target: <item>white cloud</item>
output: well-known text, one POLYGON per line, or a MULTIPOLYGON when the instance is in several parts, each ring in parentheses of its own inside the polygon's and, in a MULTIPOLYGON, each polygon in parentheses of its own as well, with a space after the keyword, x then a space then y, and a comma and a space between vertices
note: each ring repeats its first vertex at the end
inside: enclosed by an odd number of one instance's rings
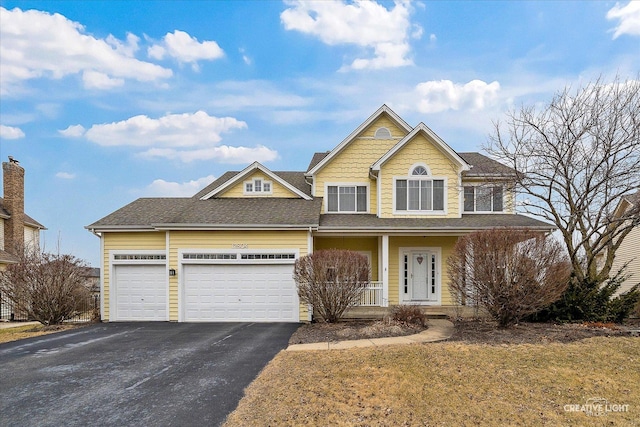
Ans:
POLYGON ((640 36, 640 1, 631 1, 625 6, 621 7, 618 3, 607 12, 606 18, 609 20, 619 20, 618 24, 613 31, 614 31, 613 39, 615 39, 621 35, 625 34, 633 36, 640 36))
POLYGON ((194 37, 183 31, 176 30, 172 33, 168 33, 164 36, 161 44, 156 44, 148 48, 147 52, 149 57, 160 60, 168 56, 174 58, 181 63, 191 63, 193 68, 197 70, 197 62, 200 60, 213 60, 218 59, 224 56, 224 52, 215 41, 204 41, 201 43, 194 37))
POLYGON ((83 136, 85 132, 85 128, 81 125, 70 125, 70 126, 63 130, 58 130, 58 132, 62 135, 66 137, 79 137, 83 136))
POLYGON ((222 146, 190 150, 179 150, 168 148, 153 148, 141 153, 141 157, 152 158, 158 158, 177 159, 183 162, 187 163, 198 160, 216 160, 223 163, 236 164, 246 164, 254 161, 263 162, 274 161, 278 156, 278 152, 261 145, 252 148, 248 147, 232 147, 224 145, 222 146))
POLYGON ((58 178, 65 179, 69 179, 67 180, 73 179, 77 176, 76 175, 72 173, 64 172, 58 172, 55 176, 58 178))
POLYGON ((500 84, 496 81, 489 83, 479 80, 473 80, 465 84, 458 84, 448 80, 441 80, 439 81, 430 81, 421 83, 416 86, 416 91, 420 99, 418 105, 418 110, 423 113, 435 113, 448 110, 456 110, 467 109, 473 111, 479 111, 496 101, 500 88, 500 84))
POLYGON ((0 125, 0 138, 9 140, 14 139, 18 139, 26 137, 24 133, 20 128, 16 127, 8 126, 4 125, 0 125))
POLYGON ((280 16, 285 29, 298 31, 318 37, 323 42, 329 45, 349 44, 373 50, 373 57, 355 59, 352 64, 342 68, 361 69, 377 69, 404 66, 414 64, 408 56, 410 52, 409 37, 420 38, 423 32, 421 27, 410 23, 411 4, 398 1, 390 11, 376 2, 366 1, 356 1, 350 4, 343 2, 305 2, 297 0, 286 1, 290 7, 283 11, 280 16))
POLYGON ((242 129, 247 127, 246 123, 231 117, 220 117, 209 116, 205 111, 197 111, 196 113, 168 114, 158 119, 154 119, 144 115, 140 115, 118 122, 94 125, 86 131, 85 136, 91 141, 104 146, 130 145, 136 146, 195 147, 210 144, 215 144, 221 141, 221 134, 236 129, 242 129))
POLYGON ((215 177, 212 175, 182 183, 166 181, 162 179, 157 179, 145 188, 144 192, 147 197, 188 197, 192 196, 207 185, 214 181, 215 177))
POLYGON ((133 55, 138 49, 138 37, 128 33, 126 41, 121 41, 110 35, 103 40, 86 33, 84 26, 61 15, 34 10, 23 11, 18 8, 10 10, 0 7, 0 77, 1 93, 6 94, 26 80, 44 77, 58 79, 68 75, 82 74, 85 86, 90 88, 107 89, 122 85, 125 79, 140 81, 155 81, 173 76, 172 71, 155 64, 138 60, 133 55))
POLYGON ((105 74, 100 72, 89 70, 85 70, 82 75, 82 78, 85 88, 92 89, 98 89, 102 90, 109 89, 116 87, 123 86, 124 84, 124 79, 116 78, 112 78, 105 74))
POLYGON ((245 64, 247 65, 251 65, 252 63, 252 59, 246 54, 245 49, 241 48, 240 47, 239 51, 245 64))
MULTIPOLYGON (((145 148, 139 155, 146 158, 159 158, 176 159, 183 162, 214 159, 226 163, 246 163, 252 161, 269 161, 277 158, 277 152, 260 145, 253 148, 241 147, 217 146, 222 139, 222 134, 238 129, 246 128, 247 124, 232 117, 221 117, 209 116, 205 111, 197 111, 196 113, 168 114, 157 119, 142 115, 135 116, 123 121, 103 124, 96 124, 84 132, 84 136, 90 141, 103 146, 131 146, 145 148)), ((80 136, 83 129, 71 126, 62 132, 66 136, 80 136)))

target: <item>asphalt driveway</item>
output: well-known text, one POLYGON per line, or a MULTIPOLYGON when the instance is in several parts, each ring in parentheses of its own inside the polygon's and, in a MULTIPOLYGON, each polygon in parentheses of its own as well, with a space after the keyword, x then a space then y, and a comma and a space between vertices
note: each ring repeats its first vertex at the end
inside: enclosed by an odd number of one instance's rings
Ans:
POLYGON ((168 426, 219 425, 237 405, 246 386, 253 381, 260 371, 287 343, 298 324, 226 323, 191 324, 185 323, 115 323, 95 325, 72 331, 0 345, 0 425, 31 426, 143 426, 168 426))

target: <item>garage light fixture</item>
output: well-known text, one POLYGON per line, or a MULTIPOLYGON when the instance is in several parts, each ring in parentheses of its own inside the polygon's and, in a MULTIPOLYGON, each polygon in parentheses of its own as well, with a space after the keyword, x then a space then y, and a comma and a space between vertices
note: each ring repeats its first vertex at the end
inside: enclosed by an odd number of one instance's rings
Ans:
POLYGON ((174 269, 169 269, 169 276, 176 276, 176 270, 174 269))

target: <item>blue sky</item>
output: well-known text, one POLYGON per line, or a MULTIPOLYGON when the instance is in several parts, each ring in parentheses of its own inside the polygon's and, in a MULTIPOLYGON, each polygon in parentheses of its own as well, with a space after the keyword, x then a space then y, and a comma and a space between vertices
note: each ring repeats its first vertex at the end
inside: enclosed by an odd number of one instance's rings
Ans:
POLYGON ((384 102, 412 125, 424 122, 457 151, 480 151, 493 125, 510 108, 543 102, 567 85, 577 86, 599 77, 637 78, 640 67, 640 2, 576 1, 343 2, 253 1, 0 1, 0 159, 12 154, 26 170, 26 211, 49 229, 42 236, 47 249, 68 252, 98 266, 99 240, 83 228, 139 197, 190 196, 227 170, 240 170, 256 159, 272 170, 305 170, 313 153, 333 148, 384 102))

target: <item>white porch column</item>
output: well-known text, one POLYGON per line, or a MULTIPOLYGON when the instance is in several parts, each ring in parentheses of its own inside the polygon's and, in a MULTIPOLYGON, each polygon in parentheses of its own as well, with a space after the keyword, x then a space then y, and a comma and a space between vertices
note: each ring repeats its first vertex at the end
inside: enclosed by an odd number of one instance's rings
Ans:
POLYGON ((384 307, 389 307, 389 235, 382 235, 382 271, 383 293, 383 299, 382 303, 384 307))

